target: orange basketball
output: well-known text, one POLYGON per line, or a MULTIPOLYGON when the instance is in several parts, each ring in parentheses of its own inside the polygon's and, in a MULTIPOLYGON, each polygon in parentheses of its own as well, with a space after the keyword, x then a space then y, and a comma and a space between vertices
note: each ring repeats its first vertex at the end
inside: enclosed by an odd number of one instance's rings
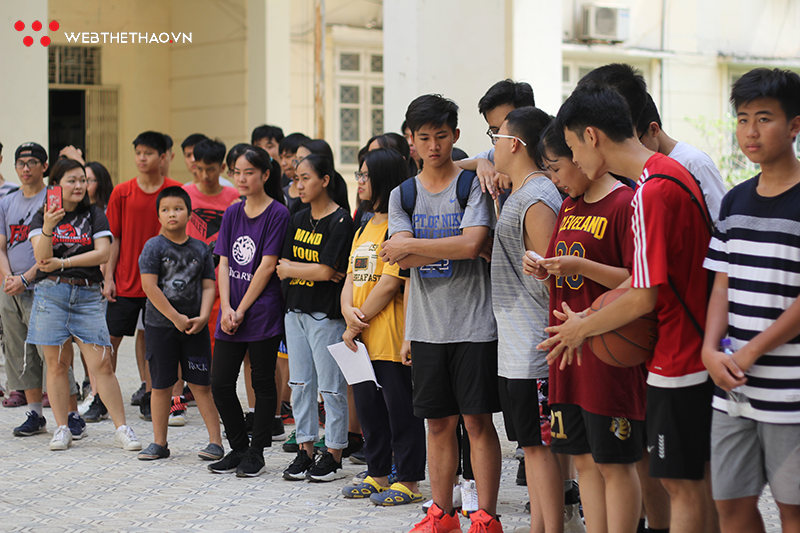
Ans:
MULTIPOLYGON (((633 367, 643 363, 652 357, 655 345, 658 338, 656 312, 651 312, 615 330, 596 336, 587 338, 586 342, 594 354, 602 361, 612 366, 619 367, 633 367)), ((626 289, 613 289, 596 298, 586 316, 599 310, 608 305, 628 290, 626 289)))

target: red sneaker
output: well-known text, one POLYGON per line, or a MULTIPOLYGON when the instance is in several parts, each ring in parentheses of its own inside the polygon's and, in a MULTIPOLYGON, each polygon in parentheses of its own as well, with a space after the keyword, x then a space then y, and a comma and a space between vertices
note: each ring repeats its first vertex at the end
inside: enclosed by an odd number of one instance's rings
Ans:
POLYGON ((409 533, 451 533, 456 532, 461 533, 460 521, 457 515, 452 516, 444 512, 437 504, 433 503, 429 509, 424 519, 416 525, 409 533))
POLYGON ((499 520, 493 517, 484 510, 481 509, 470 514, 471 526, 468 533, 503 533, 503 529, 499 520))

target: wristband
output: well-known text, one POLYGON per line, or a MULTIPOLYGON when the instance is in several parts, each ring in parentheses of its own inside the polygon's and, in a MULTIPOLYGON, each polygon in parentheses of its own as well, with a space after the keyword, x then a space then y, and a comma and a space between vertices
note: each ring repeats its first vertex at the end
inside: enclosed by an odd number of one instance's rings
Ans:
POLYGON ((20 278, 25 288, 28 288, 29 284, 28 280, 27 280, 23 274, 20 274, 20 278))
POLYGON ((545 281, 550 278, 550 274, 548 273, 546 277, 540 278, 534 275, 532 275, 533 278, 540 281, 545 281))
POLYGON ((63 272, 64 268, 64 260, 65 259, 61 258, 61 267, 60 271, 63 272))
POLYGON ((53 237, 53 234, 49 234, 49 235, 47 234, 42 230, 41 234, 44 236, 51 238, 53 237))
POLYGON ((71 262, 71 258, 67 258, 68 266, 68 268, 72 268, 71 262))

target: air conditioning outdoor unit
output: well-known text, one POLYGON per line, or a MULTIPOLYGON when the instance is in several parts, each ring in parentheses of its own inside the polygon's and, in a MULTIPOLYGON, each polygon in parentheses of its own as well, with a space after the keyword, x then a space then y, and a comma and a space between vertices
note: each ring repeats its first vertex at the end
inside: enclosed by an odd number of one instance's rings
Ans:
POLYGON ((630 15, 630 9, 623 7, 595 4, 585 4, 583 8, 583 14, 580 35, 581 40, 621 42, 629 39, 630 15))

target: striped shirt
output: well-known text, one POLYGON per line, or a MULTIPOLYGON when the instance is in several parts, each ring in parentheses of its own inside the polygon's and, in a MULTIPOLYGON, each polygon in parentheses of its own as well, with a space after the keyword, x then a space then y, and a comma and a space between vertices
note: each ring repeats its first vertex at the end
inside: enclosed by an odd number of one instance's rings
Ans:
MULTIPOLYGON (((761 197, 757 191, 759 175, 732 189, 723 199, 717 233, 712 240, 704 265, 707 269, 728 274, 728 333, 734 350, 740 349, 751 339, 772 325, 787 308, 795 302, 800 290, 800 184, 775 197, 761 197)), ((800 424, 800 335, 782 346, 761 356, 746 373, 747 382, 741 389, 751 402, 743 407, 741 415, 762 422, 785 424, 800 424)), ((717 388, 713 402, 713 408, 727 412, 728 404, 724 390, 717 388)))

